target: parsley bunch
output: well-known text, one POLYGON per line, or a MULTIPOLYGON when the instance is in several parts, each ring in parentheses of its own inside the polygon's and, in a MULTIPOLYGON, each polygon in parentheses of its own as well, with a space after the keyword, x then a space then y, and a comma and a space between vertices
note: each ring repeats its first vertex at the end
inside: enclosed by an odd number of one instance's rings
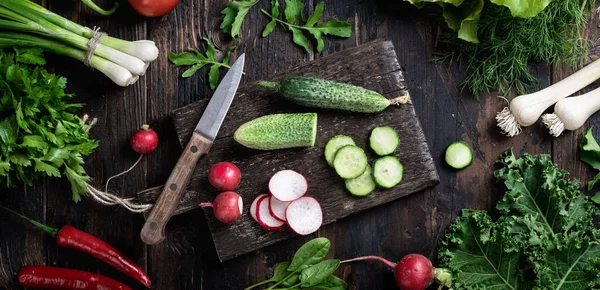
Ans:
POLYGON ((0 50, 0 186, 15 187, 21 183, 31 186, 34 180, 46 176, 58 177, 65 176, 71 182, 72 198, 77 203, 87 193, 86 181, 90 178, 85 174, 83 156, 88 155, 98 146, 98 142, 89 138, 85 124, 75 113, 83 104, 70 104, 66 101, 74 96, 65 92, 66 78, 54 75, 38 65, 46 64, 40 49, 15 49, 15 54, 0 50))

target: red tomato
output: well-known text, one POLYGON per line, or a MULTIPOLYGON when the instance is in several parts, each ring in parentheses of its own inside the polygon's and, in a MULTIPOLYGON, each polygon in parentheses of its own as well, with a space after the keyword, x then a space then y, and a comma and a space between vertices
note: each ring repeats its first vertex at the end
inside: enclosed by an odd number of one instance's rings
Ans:
POLYGON ((211 185, 220 190, 225 191, 231 191, 235 189, 239 184, 241 179, 241 175, 240 171, 237 166, 229 162, 221 162, 212 166, 208 174, 208 178, 211 185))
POLYGON ((151 17, 161 16, 171 11, 179 2, 179 0, 129 0, 130 5, 140 14, 144 16, 151 17))

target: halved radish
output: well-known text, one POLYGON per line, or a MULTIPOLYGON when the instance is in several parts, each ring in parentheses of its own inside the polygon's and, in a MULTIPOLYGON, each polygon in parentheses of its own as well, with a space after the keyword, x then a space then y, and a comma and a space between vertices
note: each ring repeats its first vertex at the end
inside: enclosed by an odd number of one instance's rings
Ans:
POLYGON ((302 197, 289 204, 286 210, 286 220, 291 229, 300 235, 308 235, 318 230, 322 224, 322 219, 323 219, 321 206, 317 200, 312 197, 302 197))
POLYGON ((275 218, 270 214, 269 209, 269 196, 263 196, 257 203, 256 215, 258 223, 264 228, 270 230, 278 230, 284 227, 285 223, 275 218))
POLYGON ((256 216, 258 200, 259 202, 263 197, 270 196, 267 194, 260 194, 254 199, 250 207, 250 214, 253 219, 258 222, 257 216, 256 216))
POLYGON ((281 201, 293 201, 301 197, 306 193, 308 186, 307 181, 304 176, 299 173, 292 170, 282 170, 273 175, 270 180, 269 185, 269 189, 272 195, 276 198, 281 201))
POLYGON ((286 201, 281 201, 271 196, 269 199, 269 209, 272 216, 279 220, 285 222, 286 220, 286 216, 285 218, 286 213, 286 209, 290 202, 286 201))

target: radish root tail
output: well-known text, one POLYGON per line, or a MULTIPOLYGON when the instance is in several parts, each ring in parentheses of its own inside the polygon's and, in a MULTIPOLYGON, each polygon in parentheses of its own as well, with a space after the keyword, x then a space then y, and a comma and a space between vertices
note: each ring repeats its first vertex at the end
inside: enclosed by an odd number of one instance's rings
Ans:
POLYGON ((203 202, 199 204, 201 205, 199 206, 204 207, 213 207, 213 204, 210 202, 203 202))
POLYGON ((365 257, 360 257, 352 259, 342 261, 339 263, 345 263, 357 261, 368 260, 378 260, 382 262, 387 266, 393 270, 396 266, 397 264, 387 260, 381 257, 375 256, 363 256, 365 257))

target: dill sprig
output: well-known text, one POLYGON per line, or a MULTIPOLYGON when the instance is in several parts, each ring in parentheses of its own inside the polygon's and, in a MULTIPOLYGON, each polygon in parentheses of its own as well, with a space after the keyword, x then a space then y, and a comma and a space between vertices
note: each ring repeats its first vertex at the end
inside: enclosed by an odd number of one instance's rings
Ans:
POLYGON ((520 95, 537 86, 537 79, 529 70, 529 64, 536 62, 541 62, 551 65, 557 65, 563 63, 569 66, 575 66, 581 64, 586 58, 592 42, 582 36, 590 13, 594 5, 592 0, 557 0, 549 4, 543 11, 533 18, 518 18, 512 17, 510 11, 505 7, 486 2, 478 27, 479 44, 471 43, 458 39, 455 33, 445 33, 440 41, 443 51, 439 53, 435 60, 443 62, 454 62, 465 63, 467 69, 466 76, 461 85, 463 89, 471 91, 477 99, 482 92, 498 91, 504 95, 513 92, 520 95))

